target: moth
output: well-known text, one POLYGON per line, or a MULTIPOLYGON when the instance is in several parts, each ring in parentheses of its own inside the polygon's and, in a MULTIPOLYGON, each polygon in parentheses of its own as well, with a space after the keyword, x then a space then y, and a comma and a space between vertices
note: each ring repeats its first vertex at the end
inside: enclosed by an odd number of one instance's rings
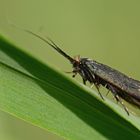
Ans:
POLYGON ((73 71, 72 72, 74 77, 78 74, 81 76, 85 85, 87 81, 96 87, 97 90, 101 98, 104 100, 103 96, 102 95, 99 90, 100 86, 102 86, 109 90, 113 95, 117 102, 119 102, 122 106, 128 115, 129 115, 129 113, 128 109, 124 104, 122 100, 123 99, 133 105, 139 108, 140 108, 140 81, 133 79, 122 73, 104 64, 98 62, 94 60, 87 58, 82 58, 79 56, 73 58, 65 52, 49 38, 48 37, 44 38, 33 32, 29 30, 21 28, 23 30, 42 40, 45 42, 54 49, 60 54, 66 58, 71 63, 73 67, 73 71))

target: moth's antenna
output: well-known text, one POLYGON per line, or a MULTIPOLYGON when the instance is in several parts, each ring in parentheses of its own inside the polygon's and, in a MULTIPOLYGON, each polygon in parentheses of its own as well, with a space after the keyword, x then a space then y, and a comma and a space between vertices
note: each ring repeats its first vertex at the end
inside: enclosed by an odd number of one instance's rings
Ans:
POLYGON ((36 37, 47 43, 47 44, 53 48, 62 55, 66 58, 72 63, 76 61, 71 57, 58 47, 59 46, 55 44, 50 38, 46 37, 46 39, 31 31, 27 29, 20 27, 19 27, 14 24, 10 22, 8 22, 10 25, 14 27, 24 31, 30 34, 31 34, 36 37))

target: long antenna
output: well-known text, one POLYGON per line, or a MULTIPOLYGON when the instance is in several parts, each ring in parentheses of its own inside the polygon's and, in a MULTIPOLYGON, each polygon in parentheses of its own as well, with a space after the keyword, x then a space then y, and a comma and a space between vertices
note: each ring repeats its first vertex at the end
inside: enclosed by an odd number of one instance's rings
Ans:
POLYGON ((31 31, 30 30, 19 27, 14 24, 10 22, 9 23, 10 25, 14 27, 24 31, 40 39, 45 42, 50 46, 53 48, 59 53, 66 58, 67 58, 72 64, 75 60, 67 54, 56 45, 50 38, 46 37, 46 39, 31 31))

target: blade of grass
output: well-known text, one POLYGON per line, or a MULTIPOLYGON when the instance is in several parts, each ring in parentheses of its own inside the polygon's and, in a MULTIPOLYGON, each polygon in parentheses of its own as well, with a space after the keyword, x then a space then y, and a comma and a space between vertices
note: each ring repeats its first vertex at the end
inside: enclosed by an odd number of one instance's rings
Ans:
POLYGON ((45 129, 62 136, 68 139, 82 140, 89 139, 121 139, 140 139, 140 133, 139 131, 140 127, 140 119, 132 115, 128 117, 125 112, 113 103, 108 101, 104 102, 100 101, 96 96, 97 94, 83 86, 80 86, 63 75, 52 69, 48 66, 43 64, 42 63, 26 53, 20 50, 14 45, 10 43, 2 37, 0 37, 0 78, 0 108, 4 111, 14 115, 31 123, 45 129))

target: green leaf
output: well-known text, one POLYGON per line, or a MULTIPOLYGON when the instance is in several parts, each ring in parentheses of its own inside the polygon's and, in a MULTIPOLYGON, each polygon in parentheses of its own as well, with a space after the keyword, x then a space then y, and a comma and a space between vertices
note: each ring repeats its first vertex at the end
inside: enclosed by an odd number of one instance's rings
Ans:
POLYGON ((102 139, 111 139, 115 140, 122 139, 140 139, 140 119, 137 117, 132 115, 128 116, 124 110, 117 105, 113 103, 107 99, 103 101, 97 96, 99 95, 87 87, 79 84, 73 80, 69 79, 59 72, 53 69, 21 50, 1 36, 0 39, 0 109, 41 128, 46 129, 63 137, 67 139, 73 140, 102 139))

